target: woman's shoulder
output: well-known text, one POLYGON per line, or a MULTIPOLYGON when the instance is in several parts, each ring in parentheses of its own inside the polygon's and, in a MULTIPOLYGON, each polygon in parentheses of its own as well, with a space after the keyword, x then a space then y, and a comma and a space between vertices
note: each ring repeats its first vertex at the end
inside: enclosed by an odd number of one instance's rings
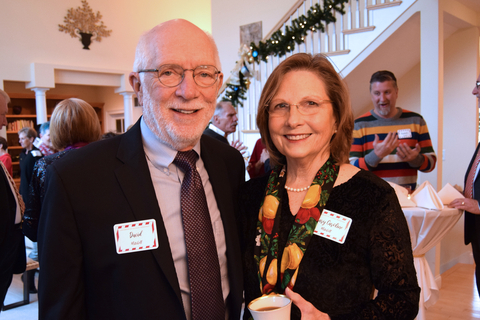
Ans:
POLYGON ((253 178, 249 180, 244 183, 241 189, 241 192, 242 196, 252 196, 257 195, 259 191, 263 196, 263 191, 268 183, 269 175, 264 175, 259 177, 253 178))
POLYGON ((364 170, 349 164, 342 164, 340 168, 339 174, 337 179, 336 186, 339 186, 345 183, 345 187, 350 187, 350 185, 356 186, 361 185, 368 187, 378 188, 385 189, 392 189, 388 183, 371 172, 364 170))

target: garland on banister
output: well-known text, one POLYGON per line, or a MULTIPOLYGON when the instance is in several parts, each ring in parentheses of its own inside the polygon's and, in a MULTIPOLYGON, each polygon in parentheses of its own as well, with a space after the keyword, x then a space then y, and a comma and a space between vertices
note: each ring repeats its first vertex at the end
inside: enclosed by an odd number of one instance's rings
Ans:
POLYGON ((234 107, 243 106, 243 102, 246 98, 246 93, 248 89, 252 75, 250 70, 252 70, 251 63, 255 62, 258 63, 261 61, 267 62, 270 55, 282 57, 288 53, 294 51, 296 45, 299 45, 305 42, 305 37, 309 31, 316 32, 319 30, 325 33, 325 25, 332 22, 336 22, 335 11, 345 15, 345 4, 350 0, 323 0, 323 9, 318 2, 307 11, 306 15, 302 15, 292 21, 290 26, 286 26, 284 31, 276 30, 269 39, 259 42, 258 46, 252 42, 249 48, 241 48, 239 54, 241 58, 232 72, 232 76, 226 81, 226 91, 222 100, 231 102, 234 107))

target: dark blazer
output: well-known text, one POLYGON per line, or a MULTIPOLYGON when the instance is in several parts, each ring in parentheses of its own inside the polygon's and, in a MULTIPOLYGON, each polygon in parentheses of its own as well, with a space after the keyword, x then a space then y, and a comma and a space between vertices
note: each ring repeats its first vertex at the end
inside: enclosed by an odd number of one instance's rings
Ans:
POLYGON ((203 133, 203 134, 211 137, 216 139, 229 145, 229 143, 227 139, 223 136, 208 128, 206 128, 203 133))
MULTIPOLYGON (((100 141, 74 151, 52 164, 47 170, 46 193, 40 219, 38 240, 42 274, 39 286, 39 319, 185 319, 180 290, 165 228, 146 160, 138 121, 128 132, 108 140, 100 141), (156 219, 159 249, 125 254, 116 254, 113 228, 115 224, 148 219, 156 219)), ((201 142, 201 155, 208 173, 222 218, 225 231, 230 289, 227 305, 231 319, 239 319, 242 301, 242 275, 239 243, 235 225, 236 195, 239 187, 244 180, 244 163, 242 157, 232 148, 203 135, 201 142)))
POLYGON ((21 273, 25 270, 26 264, 25 246, 24 239, 21 229, 15 226, 16 206, 15 198, 11 190, 7 175, 0 165, 0 312, 2 308, 5 296, 12 279, 13 273, 21 273))
MULTIPOLYGON (((480 232, 480 215, 476 215, 469 212, 465 210, 464 234, 464 241, 467 246, 473 239, 473 234, 480 232)), ((478 175, 474 182, 474 190, 476 190, 473 195, 476 200, 480 202, 480 180, 478 175)), ((477 147, 466 172, 464 182, 464 186, 466 186, 466 181, 480 146, 480 143, 477 147)))

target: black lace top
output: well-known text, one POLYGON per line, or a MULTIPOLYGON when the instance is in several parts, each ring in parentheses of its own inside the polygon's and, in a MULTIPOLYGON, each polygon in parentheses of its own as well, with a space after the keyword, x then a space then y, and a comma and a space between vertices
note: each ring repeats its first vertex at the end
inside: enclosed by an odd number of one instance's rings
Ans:
POLYGON ((22 227, 23 229, 23 233, 31 240, 35 242, 37 241, 37 234, 41 208, 45 192, 45 186, 46 170, 50 164, 66 155, 72 149, 68 149, 42 158, 35 164, 29 188, 29 193, 28 198, 25 204, 26 205, 22 227))
MULTIPOLYGON (((385 182, 373 174, 362 170, 349 180, 333 189, 326 207, 329 210, 352 218, 352 224, 344 244, 339 243, 314 235, 301 262, 294 290, 321 311, 327 313, 332 320, 343 319, 414 319, 417 314, 420 290, 417 281, 408 226, 393 189, 385 182), (379 291, 377 297, 372 301, 373 287, 379 291)), ((244 265, 245 305, 261 295, 259 282, 257 276, 257 265, 254 259, 255 230, 260 204, 263 198, 268 176, 251 180, 244 185, 240 197, 240 223, 242 239, 242 252, 244 265)), ((293 217, 289 209, 287 192, 282 200, 282 215, 279 237, 287 236, 293 222, 293 217)), ((291 319, 300 319, 300 310, 293 305, 291 319)), ((248 319, 250 315, 246 309, 244 319, 248 319)))

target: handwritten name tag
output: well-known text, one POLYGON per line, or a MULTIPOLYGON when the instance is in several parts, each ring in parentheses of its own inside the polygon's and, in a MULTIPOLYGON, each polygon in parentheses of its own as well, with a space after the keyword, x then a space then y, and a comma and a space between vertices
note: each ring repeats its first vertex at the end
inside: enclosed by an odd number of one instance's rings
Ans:
POLYGON ((399 140, 400 139, 405 139, 412 138, 412 134, 410 129, 400 129, 398 130, 397 131, 399 140))
POLYGON ((342 244, 344 243, 351 225, 352 219, 334 212, 324 209, 322 213, 315 229, 314 234, 336 242, 342 244))
POLYGON ((114 225, 114 233, 117 253, 121 254, 149 250, 158 248, 158 242, 156 224, 154 218, 149 220, 138 221, 114 225))

